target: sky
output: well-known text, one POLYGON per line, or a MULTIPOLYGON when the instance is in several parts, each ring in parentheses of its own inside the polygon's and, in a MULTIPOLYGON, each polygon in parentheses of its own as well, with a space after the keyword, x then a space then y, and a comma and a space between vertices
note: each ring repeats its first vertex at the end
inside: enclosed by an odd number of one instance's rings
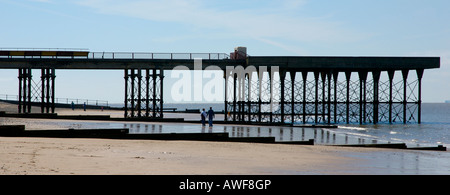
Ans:
MULTIPOLYGON (((0 48, 82 48, 94 52, 155 52, 230 53, 238 46, 246 46, 249 55, 258 56, 268 55, 273 56, 426 56, 441 57, 441 69, 425 70, 423 82, 423 102, 442 102, 450 99, 450 22, 450 0, 342 0, 338 1, 324 0, 249 0, 245 1, 233 0, 224 1, 214 0, 46 0, 0 0, 0 48)), ((122 71, 94 71, 56 70, 56 96, 60 98, 81 98, 105 100, 118 103, 123 102, 124 80, 122 71)), ((17 70, 0 70, 0 94, 18 94, 17 70)), ((168 79, 165 83, 165 102, 173 101, 170 96, 170 86, 176 81, 168 79)))

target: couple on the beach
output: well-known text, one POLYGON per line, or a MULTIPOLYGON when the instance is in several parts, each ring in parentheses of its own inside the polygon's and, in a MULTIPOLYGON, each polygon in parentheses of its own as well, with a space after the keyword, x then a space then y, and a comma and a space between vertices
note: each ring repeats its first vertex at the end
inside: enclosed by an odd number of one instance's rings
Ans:
POLYGON ((206 118, 208 117, 209 128, 213 126, 212 122, 213 124, 213 119, 215 116, 215 114, 213 110, 212 111, 212 107, 209 108, 211 109, 207 112, 206 112, 204 107, 201 113, 201 118, 202 126, 205 126, 206 118))

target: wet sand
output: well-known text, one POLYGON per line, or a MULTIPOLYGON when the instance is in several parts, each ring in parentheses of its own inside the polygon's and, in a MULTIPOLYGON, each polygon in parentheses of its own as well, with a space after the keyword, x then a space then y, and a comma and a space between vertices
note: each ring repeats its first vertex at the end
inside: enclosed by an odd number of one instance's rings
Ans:
MULTIPOLYGON (((450 152, 416 151, 365 148, 353 148, 317 145, 313 146, 246 143, 179 141, 127 140, 35 138, 16 138, 0 137, 0 175, 46 175, 50 174, 79 175, 91 174, 96 175, 111 174, 140 175, 198 175, 222 174, 268 175, 335 174, 450 174, 450 152)), ((44 119, 20 119, 19 121, 25 124, 27 129, 57 129, 62 128, 49 123, 44 119)), ((7 123, 14 120, 6 118, 0 118, 0 124, 7 123)), ((84 111, 73 111, 66 109, 68 113, 84 113, 84 111)))

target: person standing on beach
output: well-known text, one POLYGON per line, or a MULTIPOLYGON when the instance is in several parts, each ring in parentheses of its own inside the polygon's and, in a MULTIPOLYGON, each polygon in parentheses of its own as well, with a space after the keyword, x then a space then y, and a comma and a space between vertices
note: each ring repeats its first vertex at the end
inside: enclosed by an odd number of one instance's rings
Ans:
POLYGON ((208 110, 208 115, 209 119, 208 117, 209 127, 212 127, 213 125, 213 118, 215 118, 215 114, 213 110, 212 111, 212 107, 211 106, 209 112, 208 110))
POLYGON ((86 102, 84 102, 83 107, 84 111, 86 111, 86 102))
POLYGON ((71 105, 72 110, 74 110, 75 106, 73 101, 72 100, 71 105))
POLYGON ((206 126, 205 125, 207 114, 205 110, 205 109, 204 107, 201 113, 201 118, 202 126, 206 126))

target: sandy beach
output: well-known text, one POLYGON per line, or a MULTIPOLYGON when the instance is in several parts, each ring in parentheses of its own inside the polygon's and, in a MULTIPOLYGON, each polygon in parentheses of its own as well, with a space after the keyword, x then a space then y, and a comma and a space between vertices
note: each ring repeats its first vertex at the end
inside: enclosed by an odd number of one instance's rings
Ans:
POLYGON ((119 140, 89 139, 59 139, 37 138, 0 138, 0 174, 24 175, 59 174, 112 174, 141 175, 204 174, 339 174, 350 168, 346 164, 353 159, 341 157, 338 153, 342 151, 331 147, 315 146, 297 146, 239 143, 201 142, 179 141, 141 141, 119 140))
MULTIPOLYGON (((300 175, 317 174, 321 175, 340 174, 450 174, 450 157, 449 152, 416 151, 393 149, 355 148, 318 145, 313 146, 272 144, 188 141, 121 140, 99 139, 76 139, 0 137, 0 175, 126 175, 250 175, 300 175)), ((46 123, 47 119, 24 119, 0 118, 0 124, 25 123, 27 129, 41 129, 62 128, 46 123)), ((74 114, 73 112, 64 110, 69 113, 74 114)), ((78 111, 74 113, 85 113, 78 111)))
MULTIPOLYGON (((215 142, 181 141, 125 140, 89 139, 22 138, 12 138, 0 137, 0 175, 242 175, 332 175, 337 174, 341 175, 366 174, 373 175, 384 174, 449 174, 449 166, 432 160, 433 152, 395 150, 385 149, 348 148, 325 146, 308 146, 268 144, 215 142)), ((448 162, 449 158, 441 152, 443 162, 448 162)))

